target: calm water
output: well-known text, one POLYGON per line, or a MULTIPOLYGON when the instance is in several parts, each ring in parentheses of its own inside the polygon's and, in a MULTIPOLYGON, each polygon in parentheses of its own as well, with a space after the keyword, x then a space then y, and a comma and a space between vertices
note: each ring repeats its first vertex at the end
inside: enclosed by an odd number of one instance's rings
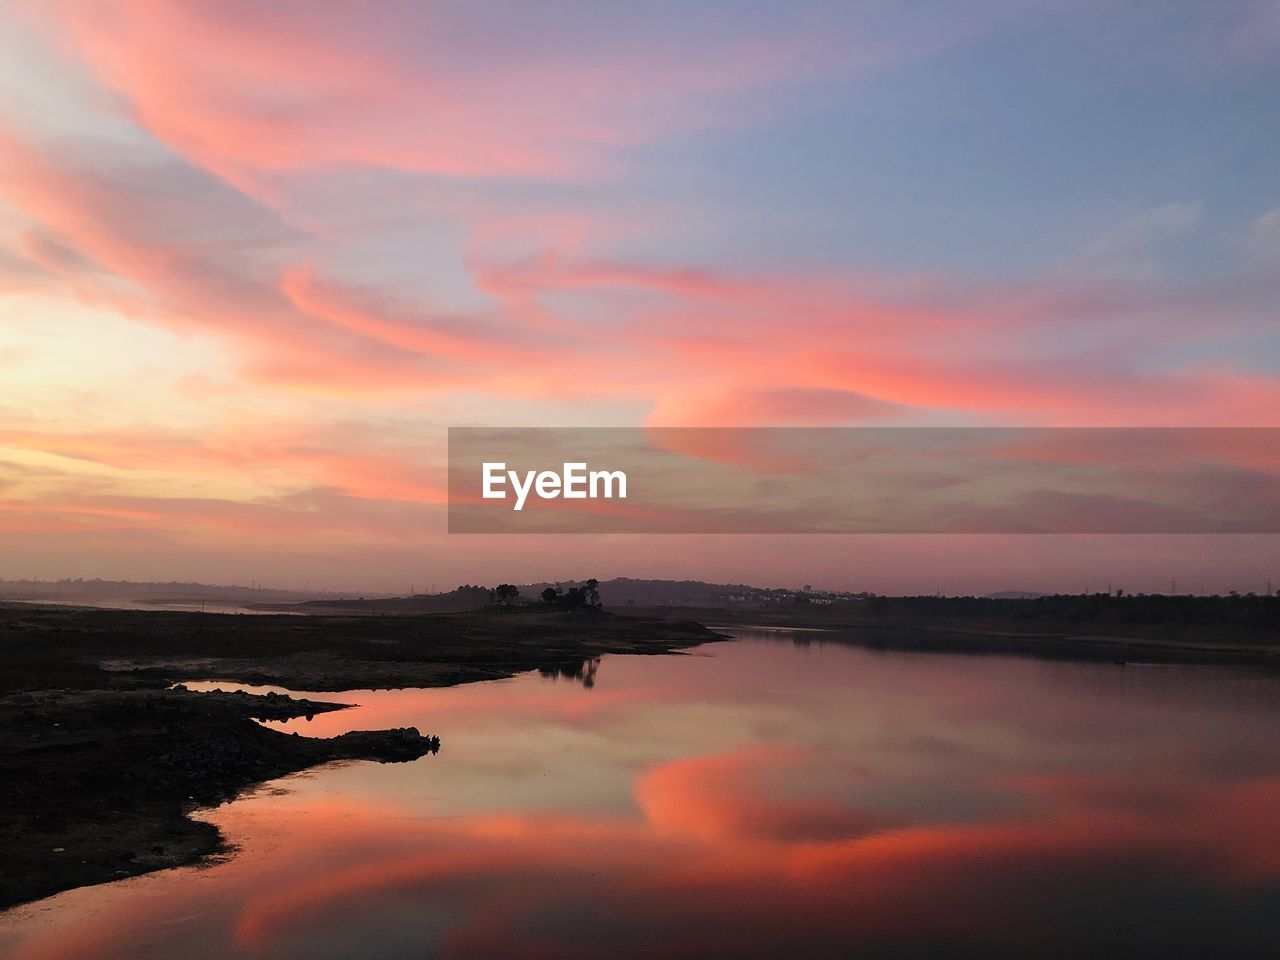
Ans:
POLYGON ((817 634, 748 633, 742 642, 707 646, 683 657, 605 657, 591 677, 538 676, 447 689, 319 695, 361 704, 359 709, 278 726, 315 735, 410 724, 443 737, 442 753, 408 765, 334 765, 274 783, 251 796, 206 813, 242 851, 227 862, 71 891, 0 919, 0 954, 17 958, 414 958, 1112 956, 1280 956, 1280 678, 1231 670, 1073 664, 1014 659, 882 653, 821 643, 817 634))

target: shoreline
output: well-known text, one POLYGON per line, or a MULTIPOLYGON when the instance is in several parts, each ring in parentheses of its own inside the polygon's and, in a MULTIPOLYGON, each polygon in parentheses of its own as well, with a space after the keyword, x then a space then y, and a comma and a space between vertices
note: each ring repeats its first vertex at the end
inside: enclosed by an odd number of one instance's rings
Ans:
MULTIPOLYGON (((1034 628, 1004 620, 934 619, 922 616, 869 617, 826 612, 773 610, 727 611, 722 608, 681 607, 680 613, 714 625, 712 629, 781 628, 797 631, 806 642, 847 643, 868 648, 922 653, 992 654, 1087 662, 1142 662, 1280 669, 1280 635, 1256 634, 1238 639, 1192 628, 1165 635, 1154 635, 1137 630, 1129 632, 1084 632, 1076 625, 1048 622, 1036 624, 1034 628)), ((655 608, 642 608, 650 614, 655 608)))
MULTIPOLYGON (((1099 663, 1148 663, 1238 667, 1280 670, 1280 651, 1263 645, 1201 645, 1185 642, 1119 636, 989 630, 963 625, 935 627, 909 623, 891 624, 870 622, 839 626, 822 627, 776 624, 758 624, 761 629, 783 629, 803 634, 806 642, 846 643, 871 649, 918 653, 1000 655, 1099 663)), ((744 628, 749 624, 718 623, 714 626, 725 629, 744 628)))
POLYGON ((189 818, 192 811, 219 805, 264 782, 335 760, 409 761, 439 750, 439 741, 412 728, 351 733, 327 739, 290 736, 256 723, 346 709, 351 705, 268 695, 221 692, 197 693, 181 687, 162 690, 47 690, 14 692, 0 698, 0 748, 7 787, 0 797, 0 834, 7 854, 0 880, 0 910, 72 888, 194 862, 231 849, 213 825, 189 818))
POLYGON ((428 688, 510 677, 530 669, 578 671, 603 653, 668 654, 728 638, 690 617, 725 628, 790 629, 795 643, 847 643, 878 650, 1025 656, 1109 663, 1182 663, 1280 669, 1280 644, 1223 639, 1074 633, 1048 622, 1031 631, 1006 622, 940 621, 917 616, 867 617, 828 609, 740 610, 688 607, 626 608, 627 614, 552 611, 533 606, 446 613, 383 613, 348 605, 339 613, 204 613, 167 609, 133 610, 0 601, 0 776, 15 787, 0 795, 0 835, 11 854, 0 882, 0 911, 77 887, 193 863, 231 851, 215 827, 188 814, 234 799, 262 784, 330 761, 413 761, 439 748, 439 741, 416 730, 362 731, 327 740, 283 734, 255 722, 346 709, 347 704, 272 694, 188 690, 182 681, 222 681, 327 693, 374 688, 428 688))
POLYGON ((7 854, 0 878, 0 912, 70 889, 194 863, 232 851, 214 825, 189 817, 193 811, 225 803, 264 783, 332 761, 406 762, 439 750, 439 739, 411 728, 352 732, 324 740, 279 732, 256 723, 345 709, 351 705, 269 694, 188 690, 181 681, 216 680, 329 692, 375 687, 439 687, 501 677, 539 668, 570 669, 604 653, 672 654, 690 646, 724 638, 698 625, 591 614, 489 612, 409 617, 221 614, 0 603, 0 781, 0 836, 7 854))

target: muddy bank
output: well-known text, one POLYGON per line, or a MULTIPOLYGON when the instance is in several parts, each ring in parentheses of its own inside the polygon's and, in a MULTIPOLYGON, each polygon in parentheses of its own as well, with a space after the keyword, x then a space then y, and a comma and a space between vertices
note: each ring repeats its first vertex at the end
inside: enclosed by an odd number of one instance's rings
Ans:
POLYGON ((437 686, 509 676, 524 670, 581 662, 607 653, 657 654, 671 652, 721 638, 695 622, 610 615, 603 612, 564 612, 520 609, 411 616, 238 615, 164 611, 102 610, 0 603, 0 689, 154 688, 185 679, 224 679, 318 691, 336 691, 365 688, 437 686))
POLYGON ((327 740, 288 735, 263 727, 255 719, 283 719, 345 708, 344 704, 225 692, 197 693, 171 684, 205 678, 332 691, 377 687, 439 686, 511 675, 529 668, 571 672, 604 653, 666 653, 719 637, 699 625, 592 614, 533 611, 413 616, 267 616, 109 610, 0 604, 0 825, 0 909, 69 889, 196 861, 228 850, 214 826, 188 817, 192 810, 224 802, 255 785, 334 760, 407 761, 438 749, 439 741, 412 729, 352 733, 327 740))

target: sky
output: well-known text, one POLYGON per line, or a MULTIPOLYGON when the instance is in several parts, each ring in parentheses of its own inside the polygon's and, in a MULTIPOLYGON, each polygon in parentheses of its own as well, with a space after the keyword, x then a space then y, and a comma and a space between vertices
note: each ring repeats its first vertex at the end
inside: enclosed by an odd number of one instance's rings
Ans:
POLYGON ((375 590, 595 576, 678 577, 891 592, 1085 588, 1109 579, 1130 589, 1259 590, 1280 577, 1280 542, 1269 536, 451 536, 445 531, 445 437, 448 426, 1280 426, 1280 4, 1272 0, 1005 0, 812 3, 499 3, 12 0, 0 6, 0 577, 178 579, 375 590))

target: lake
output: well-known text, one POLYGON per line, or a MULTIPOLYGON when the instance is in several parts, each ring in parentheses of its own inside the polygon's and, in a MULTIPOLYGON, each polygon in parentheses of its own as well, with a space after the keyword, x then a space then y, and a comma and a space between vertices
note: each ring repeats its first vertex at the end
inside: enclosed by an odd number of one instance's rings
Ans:
POLYGON ((64 893, 0 917, 0 954, 17 958, 334 958, 1073 957, 1087 956, 1270 957, 1280 955, 1280 676, 1215 667, 1121 665, 875 651, 831 642, 821 633, 737 629, 738 642, 706 645, 680 656, 609 656, 581 670, 439 689, 314 694, 360 707, 272 726, 311 735, 409 725, 442 736, 442 752, 412 763, 331 765, 266 785, 251 795, 204 813, 240 850, 227 860, 64 893))

